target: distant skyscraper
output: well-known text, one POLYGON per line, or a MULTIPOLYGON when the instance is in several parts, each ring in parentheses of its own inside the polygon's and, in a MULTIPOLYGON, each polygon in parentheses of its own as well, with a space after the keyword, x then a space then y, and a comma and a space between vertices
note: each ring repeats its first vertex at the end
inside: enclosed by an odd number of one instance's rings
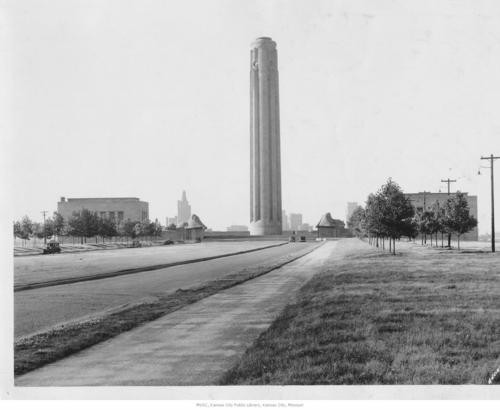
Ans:
POLYGON ((295 231, 299 230, 299 228, 302 224, 302 214, 295 213, 291 213, 289 217, 290 223, 290 230, 295 231))
POLYGON ((285 210, 282 210, 282 229, 283 231, 287 231, 289 230, 288 217, 285 210))
POLYGON ((250 137, 251 141, 250 160, 251 167, 250 174, 250 231, 252 235, 282 234, 281 174, 280 153, 279 95, 276 43, 269 37, 260 37, 252 44, 251 55, 250 80, 250 137))
POLYGON ((167 227, 173 225, 177 226, 177 216, 173 217, 166 217, 166 225, 167 227))
POLYGON ((347 205, 346 215, 346 219, 345 222, 347 223, 349 220, 351 216, 354 211, 359 205, 357 202, 348 202, 347 205))
POLYGON ((178 203, 178 208, 177 223, 180 224, 186 223, 190 220, 191 216, 191 206, 190 206, 188 201, 187 200, 186 193, 184 190, 182 193, 182 198, 178 203))
POLYGON ((301 231, 305 231, 309 232, 313 229, 312 228, 308 223, 303 223, 299 226, 298 230, 301 231))

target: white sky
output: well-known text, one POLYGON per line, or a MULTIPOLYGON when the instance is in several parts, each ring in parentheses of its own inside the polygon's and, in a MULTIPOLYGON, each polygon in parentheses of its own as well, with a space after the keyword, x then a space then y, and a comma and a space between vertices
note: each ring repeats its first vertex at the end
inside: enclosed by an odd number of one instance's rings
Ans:
MULTIPOLYGON (((277 42, 280 86, 283 206, 286 211, 303 213, 305 222, 316 223, 325 211, 344 220, 347 200, 362 202, 391 176, 408 192, 447 189, 440 179, 459 179, 452 187, 478 195, 480 232, 490 232, 489 169, 477 176, 480 155, 500 154, 500 1, 247 1, 52 1, 0 1, 1 88, 7 115, 1 120, 3 177, 14 219, 26 214, 40 221, 40 210, 54 211, 59 197, 136 196, 150 203, 150 219, 176 215, 176 202, 184 188, 194 211, 208 227, 223 229, 232 224, 249 224, 249 46, 255 37, 270 36, 277 42)), ((496 212, 500 215, 500 187, 496 212)))

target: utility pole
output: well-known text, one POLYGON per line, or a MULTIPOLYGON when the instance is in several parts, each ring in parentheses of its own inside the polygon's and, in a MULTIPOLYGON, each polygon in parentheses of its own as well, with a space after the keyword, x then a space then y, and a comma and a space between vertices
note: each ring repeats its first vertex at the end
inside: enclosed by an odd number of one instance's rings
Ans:
POLYGON ((423 194, 423 207, 424 213, 427 209, 426 204, 426 194, 428 193, 432 193, 429 191, 425 191, 424 189, 423 194))
POLYGON ((447 183, 447 192, 449 196, 450 194, 450 183, 457 182, 456 180, 450 180, 449 178, 446 180, 441 180, 441 182, 443 182, 447 183))
MULTIPOLYGON (((449 179, 443 180, 442 178, 441 182, 443 182, 447 183, 447 191, 448 197, 450 194, 450 184, 454 182, 456 182, 456 180, 452 180, 448 178, 449 179)), ((451 233, 448 233, 448 248, 451 248, 451 233)))
POLYGON ((45 219, 47 211, 41 211, 41 212, 43 215, 43 222, 44 226, 43 224, 44 234, 44 245, 46 245, 46 226, 45 219))
POLYGON ((495 230, 494 207, 494 160, 499 159, 500 159, 500 157, 496 157, 492 154, 488 157, 481 157, 481 160, 490 160, 491 180, 491 230, 492 228, 491 237, 491 245, 492 251, 494 254, 495 250, 495 230))

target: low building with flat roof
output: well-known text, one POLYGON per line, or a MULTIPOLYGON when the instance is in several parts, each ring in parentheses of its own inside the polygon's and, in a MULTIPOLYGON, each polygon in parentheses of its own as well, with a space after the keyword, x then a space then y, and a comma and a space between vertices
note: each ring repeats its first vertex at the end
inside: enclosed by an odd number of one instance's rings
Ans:
POLYGON ((117 223, 128 220, 141 222, 149 219, 149 206, 148 202, 140 201, 139 198, 131 197, 99 198, 68 198, 62 197, 57 206, 58 213, 61 214, 66 222, 71 218, 74 212, 78 212, 84 209, 97 213, 100 217, 112 219, 117 223))
POLYGON ((249 230, 248 226, 244 225, 232 225, 226 228, 227 233, 228 232, 244 232, 249 231, 249 230))
MULTIPOLYGON (((455 195, 455 193, 451 193, 449 194, 440 192, 436 193, 424 191, 425 192, 413 193, 405 193, 405 195, 411 202, 415 208, 416 212, 428 211, 432 210, 433 205, 438 201, 440 205, 444 205, 449 196, 455 195)), ((467 193, 463 193, 469 206, 469 210, 471 215, 478 219, 477 196, 469 195, 467 193)), ((472 230, 461 236, 461 240, 472 241, 478 241, 478 227, 472 228, 472 230)))

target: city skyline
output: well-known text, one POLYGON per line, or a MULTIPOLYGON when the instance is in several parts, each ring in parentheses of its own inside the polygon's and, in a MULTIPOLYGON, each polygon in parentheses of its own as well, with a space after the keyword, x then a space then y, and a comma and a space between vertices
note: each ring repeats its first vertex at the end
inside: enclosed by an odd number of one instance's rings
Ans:
POLYGON ((6 193, 12 200, 9 217, 41 219, 40 210, 54 211, 59 197, 141 197, 150 202, 150 219, 174 215, 178 191, 187 190, 205 225, 222 230, 233 224, 248 224, 249 182, 248 43, 258 36, 270 36, 278 42, 280 53, 282 208, 300 211, 306 221, 316 221, 326 212, 341 217, 349 200, 363 205, 367 195, 377 190, 391 176, 406 192, 445 191, 444 177, 458 180, 451 188, 478 196, 479 234, 490 231, 489 178, 485 170, 479 176, 480 156, 500 153, 500 124, 495 109, 500 103, 500 54, 496 38, 500 38, 500 4, 464 2, 460 8, 447 1, 437 2, 433 9, 414 3, 394 2, 384 7, 366 2, 314 2, 315 8, 298 1, 282 11, 282 2, 250 2, 242 6, 224 2, 198 3, 198 13, 191 17, 187 4, 170 10, 167 4, 151 3, 146 7, 135 4, 114 9, 112 2, 90 2, 88 7, 67 8, 64 2, 53 1, 49 7, 35 3, 29 8, 13 4, 7 20, 9 39, 6 49, 12 57, 7 72, 7 137, 1 141, 6 193))

